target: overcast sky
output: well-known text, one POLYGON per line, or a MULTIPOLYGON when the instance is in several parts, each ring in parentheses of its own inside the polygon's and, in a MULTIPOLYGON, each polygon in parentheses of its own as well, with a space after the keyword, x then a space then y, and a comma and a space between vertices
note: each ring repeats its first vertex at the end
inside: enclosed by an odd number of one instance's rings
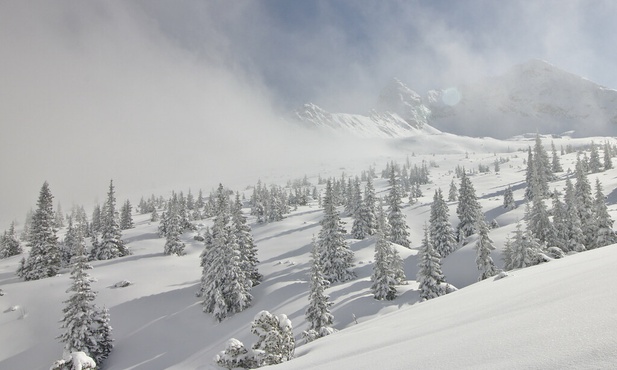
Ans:
POLYGON ((363 113, 370 109, 383 85, 394 76, 420 93, 502 73, 515 64, 537 57, 610 88, 617 88, 617 1, 280 1, 205 1, 191 0, 95 1, 63 0, 53 1, 1 0, 0 13, 0 231, 13 219, 22 222, 28 208, 33 207, 44 180, 67 212, 73 201, 90 208, 96 200, 103 201, 109 179, 114 178, 120 197, 204 184, 204 190, 220 181, 231 182, 239 173, 255 167, 255 181, 265 162, 290 165, 308 156, 311 140, 299 139, 297 131, 278 122, 283 114, 309 100, 331 111, 363 113))

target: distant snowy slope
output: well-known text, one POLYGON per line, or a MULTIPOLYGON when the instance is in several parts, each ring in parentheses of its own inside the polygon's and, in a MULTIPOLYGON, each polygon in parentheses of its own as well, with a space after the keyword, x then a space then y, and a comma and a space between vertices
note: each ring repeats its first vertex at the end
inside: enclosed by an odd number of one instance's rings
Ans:
POLYGON ((617 282, 617 244, 546 264, 511 272, 509 276, 499 280, 490 279, 446 296, 411 306, 352 327, 297 349, 297 359, 277 367, 277 369, 410 369, 503 369, 507 368, 560 369, 590 369, 613 368, 617 360, 617 336, 613 333, 617 323, 615 311, 617 296, 608 292, 617 282))
POLYGON ((574 135, 578 137, 597 135, 617 135, 617 91, 600 86, 586 79, 562 70, 544 61, 534 60, 514 67, 503 75, 486 79, 477 83, 460 86, 457 91, 460 96, 460 101, 447 104, 448 94, 452 94, 452 89, 429 92, 426 99, 432 113, 429 122, 441 130, 459 134, 485 136, 504 138, 528 132, 559 134, 566 131, 574 130, 574 135))

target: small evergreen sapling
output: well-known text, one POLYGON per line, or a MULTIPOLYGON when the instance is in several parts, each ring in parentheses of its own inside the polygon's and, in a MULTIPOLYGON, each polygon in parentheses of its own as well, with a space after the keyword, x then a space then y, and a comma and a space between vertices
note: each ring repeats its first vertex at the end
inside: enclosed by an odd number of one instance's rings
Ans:
POLYGON ((302 334, 308 342, 321 337, 329 335, 335 331, 332 327, 334 318, 330 311, 332 304, 329 300, 329 296, 325 294, 325 290, 330 283, 324 278, 322 269, 319 263, 319 258, 317 248, 314 241, 311 256, 311 267, 309 275, 309 304, 305 313, 306 319, 309 324, 309 329, 302 334))
POLYGON ((481 274, 478 280, 483 280, 497 274, 498 272, 490 255, 491 251, 496 249, 495 248, 492 241, 489 236, 489 230, 485 222, 481 221, 479 225, 479 237, 476 243, 475 248, 477 252, 476 263, 479 271, 481 271, 481 274))

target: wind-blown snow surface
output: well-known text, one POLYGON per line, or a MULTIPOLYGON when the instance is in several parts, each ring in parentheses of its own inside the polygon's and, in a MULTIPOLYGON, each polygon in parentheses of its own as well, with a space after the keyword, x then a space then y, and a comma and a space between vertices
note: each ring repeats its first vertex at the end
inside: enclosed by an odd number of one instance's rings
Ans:
MULTIPOLYGON (((351 162, 343 168, 330 162, 306 171, 310 181, 315 184, 317 175, 340 177, 342 171, 353 177, 373 164, 379 172, 389 160, 431 163, 431 184, 421 187, 424 194, 416 204, 404 208, 412 239, 412 249, 399 248, 410 284, 398 287, 399 297, 391 302, 375 301, 370 292, 374 239, 348 240, 355 253, 357 279, 328 288, 338 333, 303 346, 299 334, 308 328, 303 316, 308 302, 308 266, 311 238, 319 232, 322 212, 315 202, 290 213, 283 221, 259 225, 250 219, 265 281, 253 289, 254 300, 251 308, 219 323, 201 310, 200 302, 195 296, 201 275, 198 259, 204 244, 193 240, 193 233, 184 233, 187 256, 166 256, 162 253, 165 240, 156 235, 158 223, 149 223, 149 215, 135 216, 136 227, 123 234, 134 255, 92 264, 93 289, 99 292, 96 303, 109 307, 115 347, 103 368, 108 369, 216 369, 212 359, 232 336, 251 346, 257 338, 250 334, 250 322, 260 310, 289 315, 298 341, 297 358, 280 367, 285 368, 451 368, 586 368, 601 368, 617 362, 614 332, 617 316, 613 311, 617 301, 611 290, 617 279, 617 246, 611 246, 512 273, 504 279, 475 284, 478 275, 472 241, 446 258, 443 268, 447 281, 462 289, 450 295, 418 304, 416 249, 420 243, 423 225, 428 219, 433 193, 440 186, 446 193, 456 166, 478 169, 478 164, 491 166, 490 173, 470 176, 488 220, 496 219, 501 226, 489 233, 498 249, 491 254, 499 266, 504 241, 524 212, 523 200, 526 152, 521 152, 534 142, 530 140, 507 141, 472 139, 443 134, 418 136, 395 141, 399 156, 375 158, 372 162, 351 162), (509 212, 502 208, 503 190, 511 184, 519 207, 509 212), (492 164, 498 158, 508 159, 498 174, 492 172, 492 164), (134 283, 124 288, 111 287, 122 279, 134 283)), ((14 274, 21 256, 0 260, 0 286, 5 294, 0 297, 0 369, 47 369, 62 355, 62 346, 57 340, 62 312, 70 283, 68 269, 57 277, 23 283, 14 274)), ((597 176, 602 181, 612 217, 617 219, 617 169, 589 176, 592 184, 597 176)), ((591 139, 554 139, 557 146, 590 144, 591 139)), ((375 179, 378 197, 387 194, 387 180, 375 179)), ((564 169, 572 168, 577 154, 561 156, 564 169)), ((449 202, 451 222, 456 225, 456 202, 449 202)), ((563 189, 565 173, 550 188, 563 189)), ((274 173, 270 176, 283 184, 288 179, 274 173)), ((343 217, 349 231, 353 220, 343 217)), ((605 138, 593 138, 599 144, 605 138)))

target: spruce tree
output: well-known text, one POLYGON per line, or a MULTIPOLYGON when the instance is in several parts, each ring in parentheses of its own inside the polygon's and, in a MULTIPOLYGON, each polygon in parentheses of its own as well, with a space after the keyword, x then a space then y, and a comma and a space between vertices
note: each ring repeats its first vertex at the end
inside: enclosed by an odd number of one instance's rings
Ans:
POLYGON ((591 187, 582 161, 577 161, 575 173, 576 177, 576 181, 574 191, 576 202, 576 206, 581 223, 581 227, 584 237, 584 244, 587 249, 591 249, 596 248, 596 235, 597 231, 594 212, 594 207, 591 187))
POLYGON ((306 320, 309 324, 309 330, 303 334, 310 341, 328 335, 335 331, 332 327, 334 318, 330 311, 332 304, 329 300, 329 296, 325 293, 325 289, 328 287, 329 283, 324 277, 319 260, 319 255, 317 246, 314 241, 311 256, 309 278, 309 305, 306 310, 305 314, 306 320))
POLYGON ((394 164, 392 164, 390 169, 389 180, 390 189, 387 201, 388 201, 388 213, 387 217, 390 228, 389 239, 392 242, 408 248, 410 248, 411 241, 409 239, 409 228, 406 222, 405 216, 402 211, 402 196, 399 182, 395 170, 394 164))
POLYGON ((233 228, 237 241, 241 268, 245 274, 251 281, 251 285, 255 286, 259 284, 263 276, 258 271, 258 267, 259 261, 257 255, 257 248, 251 234, 251 228, 247 223, 246 218, 242 213, 242 205, 239 193, 236 193, 235 203, 232 208, 232 212, 231 219, 233 224, 233 228))
POLYGON ((326 185, 326 193, 323 201, 324 205, 324 216, 321 222, 321 227, 316 242, 318 246, 320 265, 322 266, 324 276, 330 283, 341 282, 353 279, 356 275, 353 271, 353 253, 345 241, 343 234, 343 223, 340 219, 339 214, 333 202, 333 188, 332 183, 329 179, 326 185))
POLYGON ((55 217, 52 204, 53 197, 46 181, 41 188, 37 204, 37 209, 33 216, 28 243, 30 247, 30 252, 28 257, 22 266, 20 266, 18 275, 26 280, 35 280, 56 275, 61 267, 61 259, 55 227, 55 217))
POLYGON ((445 278, 441 269, 441 262, 439 256, 433 248, 433 244, 429 237, 428 227, 425 226, 424 231, 424 237, 418 254, 419 258, 417 280, 419 284, 420 296, 420 302, 424 301, 444 295, 448 292, 445 287, 445 278))
POLYGON ((122 234, 118 218, 118 214, 116 210, 116 205, 115 190, 111 179, 107 196, 107 200, 101 212, 101 241, 91 252, 91 258, 97 260, 106 260, 129 255, 130 253, 121 238, 122 234))
POLYGON ((596 145, 595 145, 592 140, 591 147, 591 148, 589 160, 589 168, 591 172, 592 173, 596 173, 600 172, 602 164, 601 165, 598 149, 596 145))
POLYGON ((250 280, 242 269, 239 247, 231 222, 229 202, 228 196, 221 183, 217 189, 214 225, 211 230, 211 235, 205 240, 205 249, 202 255, 201 263, 203 270, 200 289, 198 295, 204 298, 202 303, 204 312, 211 313, 219 322, 230 315, 244 310, 250 305, 252 298, 250 292, 251 284, 250 280))
POLYGON ((504 208, 508 210, 512 210, 516 208, 516 204, 514 198, 512 189, 509 185, 504 192, 504 200, 503 204, 504 208))
POLYGON ((528 152, 527 165, 525 181, 526 183, 525 195, 525 199, 530 200, 533 198, 532 187, 534 172, 534 159, 531 147, 528 147, 528 152))
POLYGON ((458 197, 458 190, 454 181, 454 179, 453 178, 450 184, 449 191, 448 201, 453 202, 453 201, 457 201, 458 197))
POLYGON ((121 209, 121 213, 120 228, 123 230, 125 230, 134 228, 134 225, 132 217, 132 206, 129 200, 126 200, 121 209))
POLYGON ((392 300, 396 298, 397 294, 395 286, 397 283, 395 273, 391 264, 392 246, 381 230, 378 230, 375 248, 375 259, 372 278, 373 282, 371 289, 376 300, 392 300))
POLYGON ((15 228, 15 224, 16 223, 12 222, 8 230, 4 232, 1 239, 0 252, 0 258, 6 258, 17 255, 23 253, 23 250, 20 242, 16 234, 15 228))
POLYGON ((495 275, 498 272, 490 255, 491 251, 496 249, 495 248, 492 241, 489 236, 489 231, 488 227, 484 221, 479 222, 479 236, 475 246, 477 253, 476 262, 478 269, 481 273, 478 280, 480 281, 495 275))
POLYGON ((261 351, 262 357, 260 362, 262 366, 273 365, 292 360, 295 349, 295 341, 291 322, 285 314, 274 315, 266 311, 261 311, 255 317, 252 323, 251 332, 259 337, 257 342, 252 346, 253 350, 261 351))
POLYGON ((516 224, 516 230, 512 241, 508 250, 509 255, 506 259, 510 262, 504 267, 509 270, 522 268, 538 264, 543 261, 542 257, 543 253, 542 247, 537 239, 527 230, 523 231, 520 222, 516 224))
POLYGON ((441 188, 435 191, 429 219, 429 237, 433 242, 435 250, 441 258, 445 258, 456 249, 456 239, 451 225, 449 219, 449 210, 447 205, 443 198, 441 188))
MULTIPOLYGON (((531 207, 529 207, 526 216, 527 224, 528 224, 527 228, 535 238, 539 240, 540 243, 552 243, 548 246, 553 246, 552 244, 555 238, 555 231, 552 224, 549 219, 549 213, 545 203, 541 192, 542 192, 541 186, 537 180, 532 183, 532 192, 533 194, 531 202, 531 207)), ((538 178, 535 174, 536 170, 534 167, 534 180, 538 178)))
POLYGON ((554 176, 552 171, 552 167, 547 153, 543 145, 539 134, 536 134, 536 137, 534 149, 534 162, 533 160, 534 167, 537 172, 537 176, 536 177, 540 188, 539 190, 543 197, 549 196, 548 182, 554 180, 554 176))
POLYGON ((459 223, 457 227, 457 233, 459 242, 463 242, 465 238, 473 234, 477 231, 477 222, 481 219, 482 215, 481 207, 478 201, 473 185, 467 175, 464 172, 461 177, 461 183, 459 189, 459 202, 457 208, 457 215, 459 219, 459 223))
POLYGON ((553 142, 551 142, 552 156, 551 169, 553 173, 562 172, 563 172, 563 169, 561 165, 560 160, 553 142))
POLYGON ((568 231, 566 239, 567 242, 566 247, 566 252, 580 252, 588 249, 585 247, 586 239, 583 232, 582 223, 579 215, 575 190, 570 178, 566 178, 566 185, 564 201, 565 209, 564 216, 565 214, 564 220, 565 226, 568 231))
POLYGON ((185 254, 184 250, 185 244, 180 240, 180 236, 183 230, 181 224, 182 222, 180 214, 180 206, 177 194, 174 192, 169 202, 168 209, 166 213, 166 219, 165 232, 166 242, 164 248, 164 254, 181 256, 185 254))
POLYGON ((64 331, 58 338, 64 345, 64 358, 72 352, 81 351, 94 359, 100 366, 113 347, 111 337, 111 328, 109 324, 109 313, 105 310, 100 310, 95 304, 96 293, 90 288, 91 279, 86 270, 91 268, 87 261, 84 250, 85 244, 82 235, 78 233, 78 250, 73 262, 71 273, 72 285, 68 292, 73 292, 69 299, 65 301, 66 305, 63 311, 64 315, 61 327, 64 331))
POLYGON ((551 244, 556 247, 560 248, 562 251, 567 253, 569 251, 568 244, 569 230, 566 222, 567 218, 565 205, 563 203, 559 198, 559 192, 555 189, 553 193, 552 200, 553 227, 555 234, 554 239, 551 244))
POLYGON ((605 170, 612 169, 613 167, 611 156, 611 150, 610 146, 607 141, 604 145, 603 158, 604 171, 605 170))
POLYGON ((595 206, 594 214, 596 218, 596 229, 597 231, 595 243, 596 247, 601 247, 612 244, 617 243, 617 237, 613 229, 613 221, 608 212, 606 202, 599 179, 596 178, 596 186, 594 206, 595 206))

